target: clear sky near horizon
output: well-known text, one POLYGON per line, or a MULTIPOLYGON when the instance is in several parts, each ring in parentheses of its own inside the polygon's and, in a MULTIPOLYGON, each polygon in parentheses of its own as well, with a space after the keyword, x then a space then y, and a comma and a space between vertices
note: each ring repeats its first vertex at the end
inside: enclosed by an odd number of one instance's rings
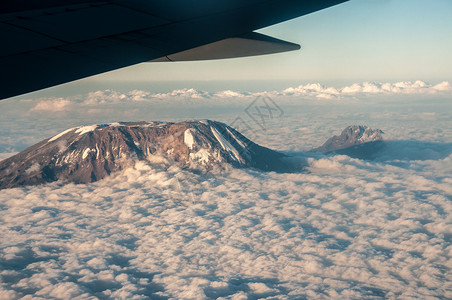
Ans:
POLYGON ((247 58, 199 62, 173 63, 146 63, 92 77, 86 80, 144 81, 199 80, 296 80, 314 82, 343 83, 341 82, 420 80, 433 81, 452 80, 452 0, 350 0, 352 1, 263 29, 259 32, 300 44, 302 50, 288 53, 247 58))

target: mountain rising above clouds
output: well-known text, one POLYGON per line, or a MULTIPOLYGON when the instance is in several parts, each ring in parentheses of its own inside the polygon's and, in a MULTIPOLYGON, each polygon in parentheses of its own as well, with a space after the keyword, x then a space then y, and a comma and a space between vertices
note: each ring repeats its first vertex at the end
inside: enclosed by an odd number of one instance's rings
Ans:
MULTIPOLYGON (((234 129, 223 123, 209 120, 174 122, 124 122, 75 127, 40 142, 11 157, 0 162, 0 189, 42 184, 59 180, 66 182, 83 183, 95 182, 115 172, 126 169, 140 160, 169 165, 175 164, 180 167, 206 171, 229 164, 234 167, 243 168, 250 167, 265 171, 286 172, 295 172, 303 169, 300 163, 285 154, 260 146, 251 141, 234 129)), ((311 150, 316 152, 345 154, 351 157, 369 159, 380 147, 382 130, 373 130, 368 127, 355 125, 346 127, 340 135, 330 138, 321 147, 311 150)))
POLYGON ((288 171, 289 165, 284 161, 285 155, 276 151, 257 145, 232 128, 223 123, 207 120, 187 121, 177 123, 163 122, 125 122, 78 127, 69 129, 51 138, 42 141, 7 159, 0 162, 0 189, 31 185, 35 185, 59 180, 78 183, 87 183, 99 180, 114 172, 122 170, 130 166, 137 160, 147 160, 153 162, 162 162, 173 163, 185 168, 200 168, 208 170, 226 163, 230 164, 235 167, 251 167, 267 171, 288 171))
POLYGON ((335 152, 342 150, 369 143, 373 143, 383 141, 382 133, 384 132, 378 129, 374 130, 369 127, 360 125, 353 125, 347 127, 342 131, 340 135, 337 135, 330 138, 321 146, 312 150, 313 151, 326 153, 335 152))

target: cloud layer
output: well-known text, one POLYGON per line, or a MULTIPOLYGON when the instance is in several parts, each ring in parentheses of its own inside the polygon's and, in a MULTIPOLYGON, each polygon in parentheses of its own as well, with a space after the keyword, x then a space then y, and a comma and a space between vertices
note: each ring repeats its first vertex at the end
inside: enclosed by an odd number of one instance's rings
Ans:
POLYGON ((300 174, 280 174, 230 169, 223 173, 195 174, 179 169, 139 164, 111 178, 90 185, 56 184, 30 188, 3 190, 0 196, 0 298, 13 299, 25 296, 44 299, 69 297, 75 299, 113 298, 141 299, 154 298, 202 299, 207 298, 234 299, 360 298, 451 298, 452 225, 452 128, 448 85, 412 84, 371 84, 332 89, 318 85, 309 85, 274 93, 282 96, 272 97, 283 113, 267 118, 263 128, 247 113, 257 94, 230 91, 213 93, 191 90, 180 90, 156 97, 151 93, 137 90, 129 92, 101 91, 74 99, 60 112, 30 111, 37 103, 32 101, 2 104, 0 123, 0 158, 71 127, 87 124, 128 120, 166 120, 198 118, 211 118, 231 124, 240 117, 245 135, 261 145, 290 152, 309 164, 309 172, 300 174), (372 162, 343 156, 325 156, 306 152, 353 123, 383 129, 388 145, 372 162), (355 99, 380 94, 386 101, 312 101, 323 95, 339 95, 337 99, 355 99), (423 95, 433 95, 424 102, 423 95))
POLYGON ((167 93, 153 93, 141 90, 133 90, 127 93, 123 93, 112 90, 107 90, 91 92, 86 95, 75 97, 68 99, 61 98, 41 99, 30 111, 40 111, 61 112, 69 109, 71 104, 86 106, 94 106, 108 104, 149 102, 187 100, 209 100, 216 101, 236 99, 251 99, 265 95, 276 98, 290 98, 325 99, 336 100, 360 97, 376 96, 413 95, 451 95, 452 88, 449 82, 445 81, 434 85, 420 81, 408 82, 386 83, 376 83, 372 82, 356 83, 341 88, 331 87, 327 87, 318 83, 302 85, 295 87, 290 87, 281 91, 244 92, 228 90, 214 92, 209 92, 192 88, 177 89, 167 93))
POLYGON ((337 99, 343 97, 355 96, 376 95, 380 94, 383 95, 417 95, 436 94, 442 92, 448 92, 452 91, 451 85, 445 81, 435 85, 431 85, 421 81, 416 81, 414 82, 380 83, 366 82, 360 84, 356 83, 342 88, 337 89, 333 87, 325 87, 319 84, 313 84, 301 85, 295 88, 288 88, 281 93, 282 95, 303 96, 311 96, 322 99, 337 99))
MULTIPOLYGON (((326 157, 309 157, 310 172, 303 174, 280 174, 232 169, 225 173, 195 174, 177 168, 161 169, 141 163, 112 178, 90 185, 55 184, 27 189, 3 190, 0 199, 2 210, 0 259, 2 280, 0 294, 4 298, 13 298, 31 294, 37 297, 76 298, 105 297, 134 299, 169 297, 181 299, 204 299, 208 298, 239 299, 243 297, 275 299, 332 297, 339 298, 452 297, 451 272, 452 246, 447 238, 452 232, 452 181, 447 177, 437 177, 408 169, 356 160, 344 156, 326 157)), ((451 166, 452 160, 450 156, 438 163, 451 166)))

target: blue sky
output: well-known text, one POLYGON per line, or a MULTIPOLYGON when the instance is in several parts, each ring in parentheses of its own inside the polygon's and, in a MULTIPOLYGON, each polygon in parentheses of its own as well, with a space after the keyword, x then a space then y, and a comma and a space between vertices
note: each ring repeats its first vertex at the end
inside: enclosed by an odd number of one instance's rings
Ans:
POLYGON ((289 53, 258 57, 204 62, 174 63, 146 63, 93 77, 86 81, 116 80, 121 81, 246 80, 283 80, 337 84, 366 81, 424 80, 428 82, 438 82, 444 80, 452 80, 452 1, 448 0, 353 0, 331 8, 260 30, 262 33, 301 44, 302 50, 289 53))
POLYGON ((302 84, 317 83, 327 86, 342 87, 356 83, 369 82, 392 82, 421 80, 434 85, 444 81, 452 82, 452 0, 352 0, 351 1, 302 17, 259 30, 259 32, 278 38, 300 44, 303 49, 287 53, 244 58, 210 61, 167 63, 145 63, 121 69, 17 97, 18 98, 33 98, 53 96, 60 97, 67 97, 99 90, 111 89, 124 92, 136 89, 142 89, 154 92, 167 92, 174 89, 193 88, 211 91, 230 90, 249 91, 280 90, 302 84))

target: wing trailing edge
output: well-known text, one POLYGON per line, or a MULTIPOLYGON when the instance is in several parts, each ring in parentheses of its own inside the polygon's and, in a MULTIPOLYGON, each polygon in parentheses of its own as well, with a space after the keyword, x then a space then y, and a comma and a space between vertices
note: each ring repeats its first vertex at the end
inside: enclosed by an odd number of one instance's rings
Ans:
POLYGON ((235 58, 271 54, 297 50, 300 50, 300 45, 274 38, 269 36, 254 32, 222 40, 187 50, 149 61, 152 62, 189 61, 210 60, 235 58))

